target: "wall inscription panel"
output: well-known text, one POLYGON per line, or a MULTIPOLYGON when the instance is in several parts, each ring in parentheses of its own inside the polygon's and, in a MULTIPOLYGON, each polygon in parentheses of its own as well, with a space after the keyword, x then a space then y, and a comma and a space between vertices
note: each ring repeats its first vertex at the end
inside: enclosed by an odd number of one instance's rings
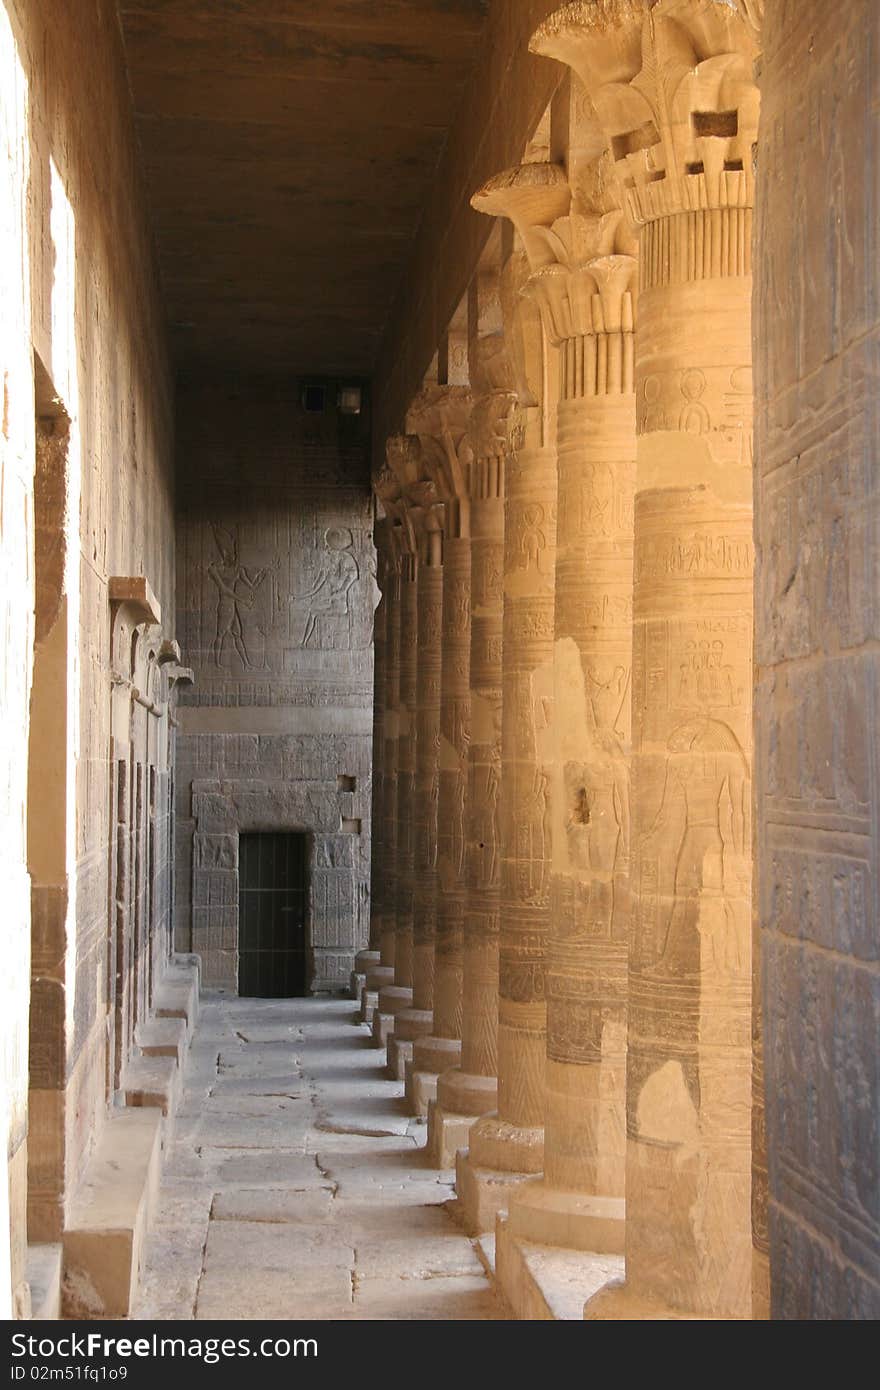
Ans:
POLYGON ((197 679, 180 710, 178 852, 192 868, 179 876, 178 946, 201 954, 206 983, 236 990, 238 971, 238 834, 242 831, 298 830, 309 833, 309 984, 316 991, 346 983, 355 951, 367 941, 369 915, 370 753, 373 671, 373 616, 379 598, 369 485, 368 429, 364 417, 338 414, 335 383, 326 383, 324 411, 305 412, 297 383, 183 389, 179 398, 178 629, 197 679))

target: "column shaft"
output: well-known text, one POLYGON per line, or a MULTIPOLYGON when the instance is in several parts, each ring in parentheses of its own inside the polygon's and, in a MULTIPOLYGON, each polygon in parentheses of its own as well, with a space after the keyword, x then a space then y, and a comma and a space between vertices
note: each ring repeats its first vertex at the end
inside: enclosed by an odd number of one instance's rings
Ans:
POLYGON ((414 812, 417 733, 416 714, 416 694, 418 663, 418 562, 415 553, 407 553, 403 561, 401 577, 400 680, 400 696, 398 726, 397 870, 396 911, 395 987, 412 991, 413 971, 414 812))
POLYGON ((545 946, 549 906, 551 718, 553 686, 554 571, 556 534, 556 449, 542 446, 541 410, 534 408, 529 441, 507 457, 505 509, 501 803, 501 871, 498 1021, 498 1111, 480 1118, 470 1131, 468 1160, 459 1160, 459 1192, 471 1227, 492 1228, 497 1210, 507 1204, 511 1184, 542 1170, 543 1155, 544 1077, 546 1029, 545 946))
POLYGON ((398 556, 390 560, 385 582, 384 603, 386 610, 386 631, 383 736, 384 740, 382 821, 383 871, 384 884, 380 895, 381 912, 379 929, 381 965, 394 969, 396 950, 397 819, 398 784, 397 771, 398 740, 397 736, 400 674, 401 584, 398 556))
POLYGON ((360 1020, 370 1024, 379 984, 385 977, 381 961, 381 940, 386 884, 384 868, 384 799, 385 706, 386 684, 385 653, 388 603, 385 591, 385 557, 382 553, 386 523, 378 521, 375 528, 380 596, 374 619, 374 680, 373 709, 370 886, 370 910, 369 947, 356 955, 352 979, 353 995, 360 1000, 360 1020))
POLYGON ((470 692, 471 735, 468 768, 468 810, 465 832, 466 904, 463 955, 462 1051, 460 1067, 443 1073, 438 1083, 438 1099, 443 1110, 463 1117, 475 1116, 493 1108, 496 1102, 498 957, 500 884, 500 815, 502 652, 503 635, 504 455, 493 455, 475 460, 471 467, 470 504, 471 538, 471 613, 470 692))
POLYGON ((396 1014, 392 1039, 388 1044, 388 1073, 404 1081, 407 1068, 411 1067, 414 1039, 431 1032, 434 978, 434 946, 436 915, 436 868, 439 785, 440 647, 442 628, 443 541, 440 518, 431 518, 437 529, 425 529, 430 513, 422 509, 419 531, 419 564, 417 610, 417 667, 414 718, 416 741, 414 788, 412 804, 413 848, 412 1006, 396 1014))
POLYGON ((413 1007, 430 1015, 433 1007, 434 987, 434 954, 437 897, 436 886, 439 786, 439 762, 443 565, 442 532, 430 532, 427 537, 419 576, 418 619, 417 759, 415 809, 415 853, 413 1007))

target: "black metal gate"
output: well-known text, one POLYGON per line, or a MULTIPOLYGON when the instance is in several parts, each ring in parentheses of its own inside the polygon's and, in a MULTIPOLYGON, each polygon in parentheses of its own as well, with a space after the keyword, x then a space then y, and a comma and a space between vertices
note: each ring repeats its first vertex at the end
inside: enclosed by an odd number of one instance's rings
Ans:
POLYGON ((301 833, 247 833, 239 836, 240 897, 239 902, 239 995, 254 997, 287 997, 304 995, 306 988, 306 929, 307 907, 306 836, 301 833))

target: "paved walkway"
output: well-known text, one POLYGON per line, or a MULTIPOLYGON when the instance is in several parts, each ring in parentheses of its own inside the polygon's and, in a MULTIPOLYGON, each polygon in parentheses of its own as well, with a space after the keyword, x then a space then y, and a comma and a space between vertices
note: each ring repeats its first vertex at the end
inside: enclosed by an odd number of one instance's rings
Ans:
POLYGON ((452 1174, 426 1168, 421 1151, 426 1127, 405 1115, 401 1086, 384 1078, 384 1054, 370 1046, 368 1029, 354 1023, 354 1002, 336 999, 248 1000, 210 995, 205 997, 188 1064, 185 1091, 165 1165, 157 1217, 146 1247, 140 1294, 132 1316, 159 1319, 503 1319, 506 1315, 491 1289, 472 1244, 443 1207, 452 1197, 452 1174))

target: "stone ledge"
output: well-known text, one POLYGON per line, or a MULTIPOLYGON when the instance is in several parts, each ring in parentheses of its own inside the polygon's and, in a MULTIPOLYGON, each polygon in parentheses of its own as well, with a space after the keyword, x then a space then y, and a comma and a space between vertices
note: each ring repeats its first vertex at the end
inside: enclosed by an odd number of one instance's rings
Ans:
POLYGON ((198 1020, 200 989, 200 963, 198 957, 192 956, 172 957, 154 991, 153 1012, 156 1018, 181 1018, 185 1020, 188 1038, 191 1038, 198 1020))
POLYGON ((62 1308, 64 1317, 86 1319, 128 1316, 137 1284, 142 1246, 159 1181, 164 1123, 158 1107, 111 1111, 72 1203, 63 1240, 62 1308))
POLYGON ((174 1056, 144 1056, 130 1060, 123 1072, 121 1087, 125 1106, 133 1108, 157 1107, 166 1118, 172 1116, 178 1104, 183 1084, 183 1074, 174 1056))
POLYGON ((26 1264, 26 1278, 30 1289, 31 1309, 30 1320, 60 1320, 61 1313, 62 1245, 58 1244, 28 1245, 26 1264))
POLYGON ((150 1018, 139 1025, 136 1036, 137 1045, 144 1056, 152 1058, 161 1057, 174 1058, 179 1069, 183 1068, 189 1041, 186 1019, 179 1017, 150 1018))

